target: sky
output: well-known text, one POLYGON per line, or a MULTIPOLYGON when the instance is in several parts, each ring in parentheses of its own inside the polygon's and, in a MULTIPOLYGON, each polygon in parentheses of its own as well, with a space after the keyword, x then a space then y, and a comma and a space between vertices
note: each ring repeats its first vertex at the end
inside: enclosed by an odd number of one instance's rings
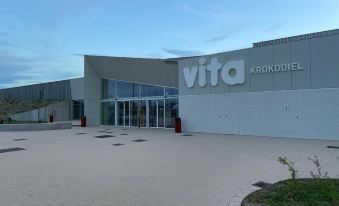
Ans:
POLYGON ((0 88, 5 88, 83 76, 83 55, 122 56, 128 57, 165 58, 210 54, 251 47, 251 43, 290 36, 339 28, 339 0, 333 0, 238 0, 173 0, 169 1, 153 0, 0 0, 0 88))

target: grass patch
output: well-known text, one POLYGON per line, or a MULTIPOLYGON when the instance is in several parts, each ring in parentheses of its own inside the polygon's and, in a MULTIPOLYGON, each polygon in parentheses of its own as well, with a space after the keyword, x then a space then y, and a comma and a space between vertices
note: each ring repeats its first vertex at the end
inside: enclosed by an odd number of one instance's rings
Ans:
POLYGON ((247 196, 243 201, 241 205, 244 206, 305 206, 339 206, 339 179, 297 179, 297 188, 295 189, 296 193, 291 195, 290 185, 292 181, 291 180, 287 180, 276 183, 265 188, 254 192, 247 196))

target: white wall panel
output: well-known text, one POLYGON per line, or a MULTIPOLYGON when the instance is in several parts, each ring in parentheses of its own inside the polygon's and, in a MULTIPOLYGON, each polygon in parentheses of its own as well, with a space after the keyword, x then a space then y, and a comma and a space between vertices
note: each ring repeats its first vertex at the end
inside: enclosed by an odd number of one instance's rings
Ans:
POLYGON ((247 135, 272 136, 276 135, 275 134, 275 118, 274 107, 275 99, 274 92, 255 92, 251 93, 239 93, 239 103, 240 125, 240 134, 247 135))
POLYGON ((183 131, 205 132, 210 132, 209 129, 209 120, 208 122, 209 114, 209 110, 208 112, 209 104, 209 99, 207 95, 195 95, 197 96, 192 95, 188 95, 186 96, 180 96, 179 101, 180 107, 179 112, 180 110, 180 115, 182 118, 183 131))
POLYGON ((320 89, 318 90, 307 90, 301 91, 301 117, 302 115, 301 128, 302 136, 307 138, 324 139, 339 139, 339 89, 320 89))
POLYGON ((232 94, 210 95, 209 96, 209 131, 212 133, 235 134, 239 134, 239 126, 238 103, 238 94, 232 94))
POLYGON ((339 140, 339 89, 310 89, 306 90, 295 90, 268 92, 234 93, 206 95, 194 95, 180 96, 180 115, 183 120, 183 127, 185 131, 230 134, 252 135, 259 136, 270 136, 296 138, 315 139, 334 139, 339 140))

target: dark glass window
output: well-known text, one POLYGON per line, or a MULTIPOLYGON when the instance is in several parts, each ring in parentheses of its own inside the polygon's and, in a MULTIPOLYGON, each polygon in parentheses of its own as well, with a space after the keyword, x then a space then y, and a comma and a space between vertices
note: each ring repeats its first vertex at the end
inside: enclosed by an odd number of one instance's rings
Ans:
POLYGON ((105 102, 101 103, 101 108, 102 106, 101 113, 102 113, 101 116, 102 117, 101 122, 102 125, 115 125, 115 102, 105 102))
POLYGON ((104 99, 108 99, 115 98, 116 96, 116 81, 114 80, 108 80, 104 79, 103 81, 102 79, 102 98, 104 99))
POLYGON ((138 84, 134 83, 121 81, 117 81, 117 94, 118 98, 136 97, 138 97, 138 84))
POLYGON ((178 89, 176 88, 171 88, 167 87, 166 86, 165 91, 166 96, 174 96, 178 95, 178 89))
POLYGON ((174 128, 175 122, 175 118, 178 117, 178 99, 176 98, 174 99, 166 99, 165 102, 165 119, 166 127, 169 128, 174 128))
POLYGON ((150 85, 140 84, 140 97, 149 97, 160 96, 164 96, 164 89, 163 87, 150 85))

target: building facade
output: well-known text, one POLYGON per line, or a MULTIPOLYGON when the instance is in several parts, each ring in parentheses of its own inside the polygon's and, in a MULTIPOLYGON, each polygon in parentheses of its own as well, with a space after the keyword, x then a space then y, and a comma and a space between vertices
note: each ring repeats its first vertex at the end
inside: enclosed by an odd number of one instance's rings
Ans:
POLYGON ((71 102, 69 111, 71 119, 77 119, 85 115, 89 126, 107 125, 129 127, 173 128, 175 117, 181 117, 183 131, 192 132, 265 136, 319 139, 339 139, 339 30, 327 31, 255 43, 249 48, 210 55, 172 59, 153 59, 97 56, 84 56, 84 78, 67 80, 0 90, 0 101, 10 98, 16 101, 37 101, 43 93, 43 100, 71 102))
POLYGON ((185 59, 179 61, 179 95, 180 115, 184 131, 229 134, 302 138, 327 139, 339 139, 339 30, 328 31, 256 43, 251 48, 204 56, 185 59))
POLYGON ((64 121, 81 119, 79 118, 84 115, 84 106, 83 102, 84 96, 84 85, 83 78, 73 78, 75 79, 70 79, 31 85, 10 88, 0 89, 0 102, 4 102, 7 101, 12 103, 14 107, 22 106, 22 108, 13 108, 13 110, 16 114, 11 115, 15 120, 24 121, 40 119, 33 113, 40 113, 41 118, 47 121, 49 115, 55 115, 55 120, 64 121), (44 109, 49 112, 34 111, 38 105, 37 102, 43 102, 49 109, 44 109), (36 106, 31 107, 31 103, 36 106), (19 103, 27 103, 23 105, 19 103))
POLYGON ((111 57, 93 56, 85 56, 85 74, 84 78, 85 82, 85 115, 86 115, 89 126, 104 125, 132 127, 173 128, 174 124, 174 120, 178 115, 178 64, 177 60, 146 59, 136 58, 111 57))

